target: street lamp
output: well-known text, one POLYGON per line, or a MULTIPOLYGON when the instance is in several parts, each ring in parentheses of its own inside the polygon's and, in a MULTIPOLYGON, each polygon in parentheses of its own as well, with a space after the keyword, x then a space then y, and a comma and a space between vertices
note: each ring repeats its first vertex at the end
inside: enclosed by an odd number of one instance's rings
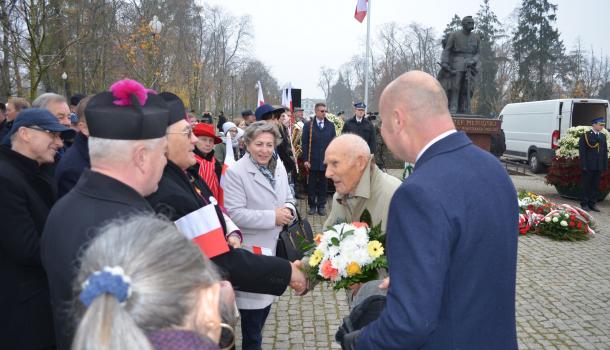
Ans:
POLYGON ((66 72, 64 71, 61 76, 62 79, 64 83, 64 90, 66 97, 68 97, 67 84, 67 80, 68 76, 66 72))
MULTIPOLYGON (((163 28, 163 23, 159 21, 158 17, 155 14, 150 22, 149 21, 148 27, 153 37, 153 41, 154 49, 157 49, 156 41, 159 35, 163 28)), ((152 63, 155 67, 155 74, 152 85, 154 90, 159 90, 158 86, 158 82, 160 74, 160 69, 158 66, 157 62, 152 63)), ((153 50, 153 57, 157 54, 156 50, 153 50)))

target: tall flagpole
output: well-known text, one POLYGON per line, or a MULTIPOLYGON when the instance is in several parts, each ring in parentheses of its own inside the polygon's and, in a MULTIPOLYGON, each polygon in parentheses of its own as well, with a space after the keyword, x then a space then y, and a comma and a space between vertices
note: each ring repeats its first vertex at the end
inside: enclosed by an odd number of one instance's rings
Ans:
POLYGON ((369 72, 368 65, 369 61, 370 43, 370 30, 371 8, 371 0, 367 0, 367 31, 366 43, 365 62, 365 75, 364 98, 364 102, 366 106, 365 111, 366 113, 368 110, 368 105, 369 107, 368 98, 368 88, 369 72))

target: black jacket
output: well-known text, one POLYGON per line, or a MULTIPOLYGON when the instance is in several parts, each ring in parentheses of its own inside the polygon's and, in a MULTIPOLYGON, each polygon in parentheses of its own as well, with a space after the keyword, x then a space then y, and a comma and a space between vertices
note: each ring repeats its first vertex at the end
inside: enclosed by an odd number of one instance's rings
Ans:
POLYGON ((344 126, 342 130, 342 134, 349 133, 356 134, 360 136, 366 141, 370 148, 371 154, 374 154, 376 150, 376 142, 375 129, 373 125, 367 118, 363 118, 360 123, 358 123, 355 116, 345 122, 344 126))
POLYGON ((312 171, 326 171, 326 165, 323 163, 325 151, 327 147, 336 135, 335 125, 327 118, 324 119, 324 124, 323 129, 319 129, 317 118, 313 117, 310 122, 306 123, 303 128, 301 140, 303 161, 310 161, 312 171))
POLYGON ((77 183, 84 169, 90 169, 90 162, 88 146, 88 137, 79 132, 76 136, 72 145, 61 158, 57 164, 54 176, 58 186, 58 195, 61 197, 70 191, 77 183))
POLYGON ((588 171, 606 171, 608 168, 608 156, 607 141, 604 134, 599 132, 599 140, 592 129, 581 136, 579 142, 579 156, 581 169, 588 171))
POLYGON ((32 349, 52 346, 55 342, 47 278, 40 259, 40 239, 48 213, 56 198, 56 192, 52 179, 42 172, 37 162, 5 147, 0 146, 0 277, 2 284, 0 291, 0 349, 32 349))
POLYGON ((277 147, 277 152, 284 165, 286 170, 288 174, 290 174, 296 171, 296 166, 289 136, 288 138, 288 133, 285 127, 282 125, 278 128, 282 137, 282 141, 277 147))
POLYGON ((57 202, 50 212, 43 234, 41 247, 42 261, 48 275, 58 349, 69 349, 75 328, 74 320, 69 316, 70 307, 74 298, 72 284, 79 268, 78 263, 78 256, 98 233, 98 229, 110 220, 139 212, 153 213, 152 209, 144 198, 132 188, 119 181, 86 168, 74 188, 57 202))
MULTIPOLYGON (((230 281, 235 289, 248 292, 278 295, 282 295, 290 281, 291 273, 291 267, 288 261, 283 259, 253 254, 247 250, 231 248, 229 252, 210 259, 221 269, 221 274, 230 281)), ((196 168, 190 168, 188 174, 183 171, 176 165, 169 160, 159 184, 158 191, 146 198, 156 212, 164 215, 173 221, 210 203, 208 198, 213 194, 197 174, 196 168), (201 193, 201 195, 197 194, 190 179, 201 193)), ((217 205, 215 210, 226 233, 226 225, 222 213, 217 205)))

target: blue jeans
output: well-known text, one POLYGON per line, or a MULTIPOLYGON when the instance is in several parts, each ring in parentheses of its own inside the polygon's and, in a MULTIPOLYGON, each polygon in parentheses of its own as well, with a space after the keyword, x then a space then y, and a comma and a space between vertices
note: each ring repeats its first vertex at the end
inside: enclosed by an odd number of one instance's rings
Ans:
POLYGON ((262 340, 262 330, 266 320, 270 311, 271 305, 261 309, 252 309, 248 310, 240 308, 242 337, 242 350, 261 350, 262 340))

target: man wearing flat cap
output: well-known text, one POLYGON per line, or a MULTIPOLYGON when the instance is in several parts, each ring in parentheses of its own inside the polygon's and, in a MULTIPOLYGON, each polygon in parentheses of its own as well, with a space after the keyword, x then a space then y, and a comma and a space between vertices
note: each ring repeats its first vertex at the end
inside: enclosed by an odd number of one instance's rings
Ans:
POLYGON ((40 240, 49 211, 56 200, 56 188, 53 180, 43 168, 47 165, 53 164, 56 153, 63 145, 63 138, 72 138, 75 132, 59 123, 56 117, 44 109, 29 109, 23 111, 14 122, 8 134, 12 146, 0 146, 0 199, 0 264, 0 277, 4 283, 0 293, 0 308, 2 312, 0 319, 0 349, 32 349, 53 348, 55 341, 47 278, 40 259, 40 240))
POLYGON ((581 194, 580 199, 582 210, 592 210, 598 212, 600 211, 596 205, 598 189, 600 182, 602 173, 608 169, 608 150, 606 136, 602 131, 605 125, 604 117, 592 119, 592 129, 581 136, 579 142, 579 156, 581 171, 581 194))
POLYGON ((362 102, 357 102, 359 103, 354 104, 355 114, 353 117, 346 121, 341 134, 350 133, 358 135, 364 139, 367 143, 369 147, 372 155, 376 150, 376 142, 375 129, 372 123, 365 116, 366 105, 362 102))
POLYGON ((110 220, 137 212, 152 212, 152 208, 144 198, 155 191, 167 161, 165 155, 167 148, 166 131, 169 121, 169 108, 160 96, 150 93, 140 84, 132 80, 122 80, 112 85, 110 91, 100 93, 92 97, 85 110, 90 137, 88 141, 91 169, 85 169, 75 187, 57 202, 50 213, 43 233, 41 249, 42 262, 48 275, 58 349, 69 349, 75 328, 68 311, 74 298, 72 286, 77 267, 78 255, 97 234, 97 229, 110 220))

